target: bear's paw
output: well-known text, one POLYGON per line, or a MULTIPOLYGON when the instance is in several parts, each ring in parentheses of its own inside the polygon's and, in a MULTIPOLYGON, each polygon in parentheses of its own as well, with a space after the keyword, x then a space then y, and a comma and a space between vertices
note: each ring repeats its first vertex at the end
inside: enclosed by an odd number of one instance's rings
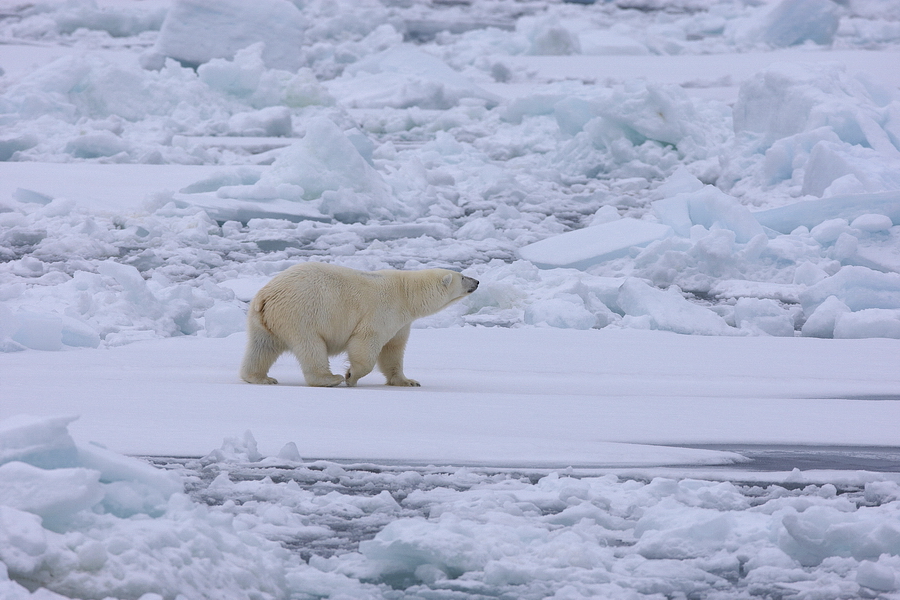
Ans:
POLYGON ((253 384, 274 385, 279 382, 274 378, 266 376, 261 377, 242 377, 247 382, 253 384))
POLYGON ((343 376, 334 374, 327 374, 329 375, 309 376, 306 377, 308 385, 315 387, 335 387, 345 382, 345 378, 343 376))
POLYGON ((395 376, 390 379, 386 384, 391 386, 412 387, 421 387, 421 384, 417 380, 410 379, 403 377, 399 377, 395 376))

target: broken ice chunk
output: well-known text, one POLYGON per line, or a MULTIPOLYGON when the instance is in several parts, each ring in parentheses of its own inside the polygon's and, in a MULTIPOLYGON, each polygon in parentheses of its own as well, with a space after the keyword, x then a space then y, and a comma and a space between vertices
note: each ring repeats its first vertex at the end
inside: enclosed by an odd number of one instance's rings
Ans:
POLYGON ((630 218, 623 218, 618 220, 568 232, 533 243, 520 249, 518 255, 541 268, 570 268, 585 269, 595 264, 625 255, 631 247, 643 247, 654 241, 672 235, 672 230, 669 226, 630 218))

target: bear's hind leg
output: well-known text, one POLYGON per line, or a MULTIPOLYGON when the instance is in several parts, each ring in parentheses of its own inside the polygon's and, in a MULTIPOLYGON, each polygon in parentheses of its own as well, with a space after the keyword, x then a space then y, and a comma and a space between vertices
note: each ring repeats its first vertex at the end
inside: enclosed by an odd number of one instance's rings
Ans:
POLYGON ((356 385, 358 380, 370 373, 374 369, 380 348, 379 344, 374 340, 374 336, 370 336, 358 334, 351 337, 347 347, 348 358, 350 363, 346 377, 348 386, 352 387, 356 385))
POLYGON ((280 355, 287 350, 285 345, 257 324, 250 323, 247 333, 247 344, 240 372, 241 378, 248 383, 259 384, 277 384, 277 380, 268 376, 268 371, 280 355))
POLYGON ((410 327, 407 326, 402 329, 382 348, 377 360, 378 366, 380 370, 385 376, 387 380, 387 385, 396 386, 419 387, 420 383, 405 376, 403 370, 403 359, 406 345, 410 332, 410 327))
POLYGON ((300 364, 307 385, 315 387, 336 387, 345 381, 344 377, 332 373, 328 359, 327 346, 322 339, 308 340, 294 346, 292 350, 300 364))

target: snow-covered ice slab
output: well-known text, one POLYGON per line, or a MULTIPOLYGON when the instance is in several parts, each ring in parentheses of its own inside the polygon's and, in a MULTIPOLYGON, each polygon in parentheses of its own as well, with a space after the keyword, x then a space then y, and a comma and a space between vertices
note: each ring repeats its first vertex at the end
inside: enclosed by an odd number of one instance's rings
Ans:
POLYGON ((254 386, 241 382, 236 374, 245 343, 243 333, 220 339, 185 337, 136 343, 111 349, 58 352, 29 351, 0 355, 0 419, 23 412, 39 415, 81 414, 69 427, 75 439, 100 441, 117 452, 147 455, 204 455, 225 437, 251 430, 263 455, 274 456, 285 443, 294 442, 303 458, 391 460, 413 463, 543 466, 639 465, 728 461, 734 456, 690 451, 685 446, 708 444, 795 444, 900 446, 900 373, 896 368, 900 339, 828 340, 809 338, 682 336, 667 332, 612 329, 578 331, 536 327, 512 329, 470 327, 414 330, 410 340, 405 370, 424 384, 418 389, 386 388, 380 374, 368 375, 357 388, 310 388, 306 386, 294 358, 285 355, 271 370, 279 386, 254 386))
POLYGON ((726 299, 751 298, 763 298, 774 299, 782 302, 794 304, 799 303, 799 294, 804 289, 801 285, 769 282, 760 282, 745 280, 723 280, 718 281, 710 288, 709 295, 716 297, 726 299))
POLYGON ((268 199, 264 202, 250 201, 226 198, 222 198, 213 193, 184 194, 180 193, 173 196, 177 205, 198 207, 202 209, 213 219, 221 223, 228 221, 237 221, 245 224, 252 219, 282 219, 293 222, 310 221, 330 222, 333 218, 323 214, 314 206, 304 203, 281 199, 268 199))
MULTIPOLYGON (((4 76, 11 81, 17 80, 58 59, 72 54, 72 49, 68 46, 29 44, 17 44, 10 41, 4 40, 4 44, 0 44, 0 63, 4 71, 4 76)), ((130 57, 130 53, 126 50, 102 48, 93 48, 91 53, 111 61, 126 60, 130 57)))
POLYGON ((222 148, 242 150, 251 154, 260 154, 283 148, 295 142, 296 139, 289 137, 267 136, 185 136, 177 135, 173 136, 172 145, 182 147, 190 150, 196 148, 222 148))
POLYGON ((265 284, 269 282, 272 278, 267 276, 261 276, 249 278, 234 279, 223 281, 218 285, 232 290, 236 298, 244 302, 250 302, 256 294, 265 284))
POLYGON ((889 216, 894 225, 900 225, 900 190, 868 194, 843 195, 814 200, 801 201, 781 207, 753 213, 761 225, 787 235, 802 225, 810 229, 827 220, 841 218, 851 221, 865 214, 879 214, 889 216))
MULTIPOLYGON (((638 79, 684 86, 690 94, 730 101, 735 101, 739 84, 770 65, 782 62, 800 62, 804 63, 833 62, 844 64, 851 75, 861 73, 892 89, 900 88, 900 70, 895 68, 896 60, 891 54, 862 50, 810 51, 804 48, 790 48, 766 52, 748 52, 740 54, 740 61, 732 54, 662 55, 642 56, 614 55, 522 56, 504 56, 502 60, 511 67, 526 68, 538 78, 551 81, 576 80, 595 82, 618 82, 638 79)), ((517 87, 503 84, 494 84, 484 86, 495 93, 505 96, 516 95, 517 87)))
POLYGON ((84 203, 91 208, 103 212, 127 213, 141 208, 150 194, 166 191, 174 192, 223 169, 219 166, 124 164, 15 162, 0 162, 0 204, 8 202, 19 189, 35 192, 49 198, 66 198, 80 204, 84 203))
POLYGON ((346 68, 343 76, 324 83, 332 95, 340 97, 346 106, 354 108, 381 108, 385 107, 406 108, 412 106, 434 109, 445 109, 458 103, 461 98, 478 98, 495 105, 499 98, 476 84, 450 67, 439 59, 412 47, 399 46, 368 56, 346 68))
POLYGON ((627 316, 622 321, 632 327, 662 330, 691 335, 735 335, 737 330, 729 326, 723 317, 704 307, 687 301, 675 287, 666 291, 660 290, 636 278, 627 278, 619 289, 617 303, 627 316))
POLYGON ((671 226, 676 234, 683 237, 690 237, 692 225, 701 225, 709 230, 715 227, 723 228, 734 232, 736 241, 744 244, 755 236, 764 232, 753 218, 751 213, 734 198, 711 185, 706 185, 699 189, 681 192, 653 202, 654 210, 663 223, 671 226))
POLYGON ((261 41, 265 43, 264 60, 270 67, 295 70, 301 66, 297 47, 302 44, 307 21, 298 8, 290 3, 277 0, 261 0, 251 6, 237 0, 218 0, 214 1, 174 1, 162 27, 154 49, 155 54, 174 58, 185 63, 198 65, 215 58, 228 58, 249 45, 261 41))
POLYGON ((665 225, 629 218, 623 218, 618 220, 568 232, 527 245, 519 250, 519 255, 541 268, 571 268, 584 269, 594 264, 625 255, 631 247, 641 247, 672 234, 672 229, 665 225))

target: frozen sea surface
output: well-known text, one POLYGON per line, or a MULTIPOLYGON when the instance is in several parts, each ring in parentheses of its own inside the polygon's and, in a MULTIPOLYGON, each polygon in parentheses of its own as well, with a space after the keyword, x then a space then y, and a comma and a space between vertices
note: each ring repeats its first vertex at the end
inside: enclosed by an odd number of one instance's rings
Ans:
POLYGON ((40 586, 71 598, 117 597, 302 598, 661 597, 893 597, 900 552, 896 513, 900 496, 899 383, 892 365, 898 351, 896 339, 830 340, 771 337, 697 337, 657 331, 472 328, 417 328, 411 338, 408 369, 425 385, 402 393, 384 388, 374 375, 355 388, 307 389, 293 360, 280 361, 273 372, 284 385, 251 387, 239 381, 229 357, 240 355, 243 333, 221 339, 184 336, 107 348, 8 355, 0 411, 0 499, 9 595, 15 599, 40 586))
MULTIPOLYGON (((220 447, 199 458, 127 458, 97 446, 75 443, 66 431, 70 418, 17 418, 0 421, 1 556, 6 567, 0 586, 8 598, 304 598, 327 597, 388 598, 493 598, 826 597, 831 598, 894 597, 897 551, 896 509, 900 498, 900 474, 893 472, 817 470, 761 471, 739 467, 597 468, 561 469, 415 466, 373 462, 302 460, 296 444, 286 444, 276 456, 263 457, 252 434, 226 439, 220 447)), ((807 457, 823 450, 769 449, 790 465, 792 452, 807 457)), ((896 450, 870 449, 869 456, 896 456, 896 450)))
POLYGON ((233 1, 212 10, 203 2, 9 3, 0 22, 0 302, 0 348, 7 349, 113 345, 173 335, 225 335, 241 329, 235 281, 259 281, 300 260, 323 260, 361 269, 443 267, 462 269, 485 283, 459 310, 426 322, 430 326, 469 325, 663 329, 685 334, 839 337, 900 337, 898 222, 898 16, 892 2, 796 0, 766 3, 704 2, 568 3, 488 1, 457 4, 412 2, 310 3, 301 7, 273 0, 253 10, 233 1), (859 302, 853 288, 863 287, 873 299, 859 302), (551 257, 529 253, 539 247, 554 249, 551 257))
POLYGON ((892 599, 900 597, 900 379, 900 10, 892 0, 675 0, 555 1, 233 0, 0 0, 0 599, 239 600, 338 598, 892 599), (237 380, 247 301, 273 274, 306 259, 363 269, 447 267, 481 280, 476 295, 416 325, 406 362, 424 388, 391 391, 375 375, 356 389, 310 390, 291 359, 275 364, 280 386, 248 386, 237 380))

